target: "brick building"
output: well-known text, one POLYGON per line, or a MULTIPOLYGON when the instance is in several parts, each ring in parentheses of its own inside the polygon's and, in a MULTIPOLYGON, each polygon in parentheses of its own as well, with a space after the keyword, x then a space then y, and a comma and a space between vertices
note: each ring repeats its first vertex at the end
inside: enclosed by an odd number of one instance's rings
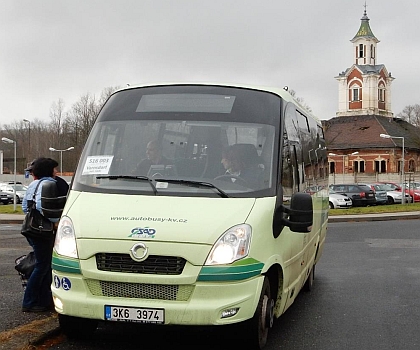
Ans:
POLYGON ((353 46, 353 65, 335 77, 339 84, 339 97, 338 110, 335 117, 327 121, 323 121, 328 152, 330 183, 388 181, 402 182, 403 173, 406 181, 420 180, 420 129, 398 118, 394 118, 391 107, 391 86, 394 78, 387 70, 384 64, 377 64, 377 45, 379 41, 372 32, 367 14, 365 9, 359 29, 352 40, 353 46), (391 136, 387 138, 379 136, 382 134, 391 136), (403 148, 405 156, 403 160, 402 154, 403 148))

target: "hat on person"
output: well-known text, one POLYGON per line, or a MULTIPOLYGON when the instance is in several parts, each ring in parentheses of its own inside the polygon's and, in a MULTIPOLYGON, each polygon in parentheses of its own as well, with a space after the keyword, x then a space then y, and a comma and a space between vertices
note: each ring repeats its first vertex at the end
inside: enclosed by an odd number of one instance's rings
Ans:
POLYGON ((38 159, 34 159, 27 168, 24 169, 24 171, 26 171, 31 172, 35 163, 37 160, 38 159))
POLYGON ((52 177, 54 173, 54 168, 58 166, 58 162, 51 158, 39 157, 41 158, 38 158, 34 161, 30 171, 32 175, 38 177, 36 178, 49 177, 47 176, 52 177))

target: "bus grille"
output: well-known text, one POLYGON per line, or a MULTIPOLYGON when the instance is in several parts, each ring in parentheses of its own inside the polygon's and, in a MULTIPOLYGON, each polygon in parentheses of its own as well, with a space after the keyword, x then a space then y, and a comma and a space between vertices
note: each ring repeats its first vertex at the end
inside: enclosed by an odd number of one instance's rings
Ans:
POLYGON ((129 254, 105 253, 98 253, 96 256, 97 269, 102 271, 117 272, 147 274, 178 275, 182 273, 186 260, 180 257, 160 256, 149 256, 146 260, 139 262, 133 260, 129 254))
POLYGON ((174 301, 187 301, 190 297, 193 291, 194 287, 193 285, 171 285, 149 284, 143 284, 120 282, 113 282, 88 279, 87 278, 86 283, 91 293, 96 296, 128 298, 145 299, 152 299, 174 301))

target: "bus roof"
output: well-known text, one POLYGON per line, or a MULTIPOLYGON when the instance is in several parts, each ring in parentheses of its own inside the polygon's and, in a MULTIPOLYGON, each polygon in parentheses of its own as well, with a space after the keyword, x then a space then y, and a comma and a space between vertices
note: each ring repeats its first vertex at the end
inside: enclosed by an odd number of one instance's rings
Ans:
POLYGON ((154 83, 133 85, 129 85, 114 92, 132 89, 147 87, 170 86, 189 86, 193 85, 198 86, 215 86, 228 87, 249 89, 268 92, 275 94, 279 96, 287 102, 291 102, 295 104, 307 114, 319 122, 321 121, 316 117, 296 100, 289 92, 287 85, 283 88, 273 87, 259 86, 242 84, 232 83, 219 83, 211 82, 213 83, 199 82, 175 82, 165 83, 154 83))

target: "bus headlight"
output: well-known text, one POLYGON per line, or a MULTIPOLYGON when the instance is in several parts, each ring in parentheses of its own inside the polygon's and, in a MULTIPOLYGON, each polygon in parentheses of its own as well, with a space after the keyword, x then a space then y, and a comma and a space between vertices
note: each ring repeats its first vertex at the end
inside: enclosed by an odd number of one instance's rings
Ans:
POLYGON ((233 227, 226 231, 218 240, 214 245, 205 263, 207 265, 229 264, 235 261, 245 257, 248 255, 252 232, 251 226, 245 224, 241 224, 233 227))
POLYGON ((69 257, 74 258, 78 258, 76 243, 76 239, 73 225, 71 220, 68 216, 63 216, 60 220, 58 227, 54 246, 54 250, 60 255, 69 257))

